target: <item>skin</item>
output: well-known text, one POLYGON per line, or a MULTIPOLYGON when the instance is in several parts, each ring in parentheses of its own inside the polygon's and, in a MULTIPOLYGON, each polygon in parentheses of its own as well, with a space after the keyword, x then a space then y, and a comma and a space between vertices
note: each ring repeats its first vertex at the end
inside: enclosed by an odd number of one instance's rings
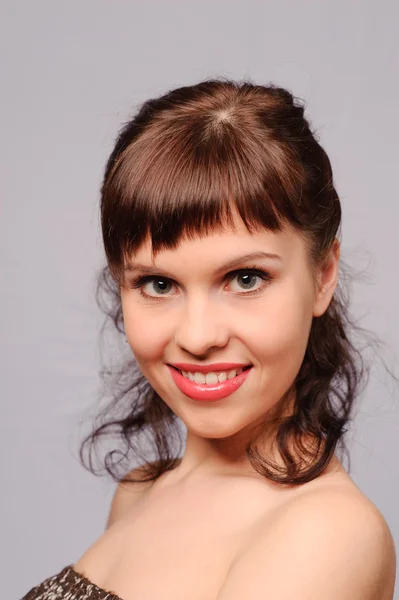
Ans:
MULTIPOLYGON (((264 230, 251 235, 236 215, 234 228, 200 238, 182 241, 177 249, 162 251, 152 260, 150 243, 146 243, 131 260, 132 265, 156 266, 158 276, 167 276, 173 280, 164 293, 154 282, 147 282, 141 290, 154 299, 143 297, 139 289, 127 289, 133 278, 141 274, 140 270, 126 271, 126 287, 121 292, 126 337, 143 374, 162 398, 187 426, 187 441, 185 453, 178 472, 183 477, 194 472, 219 473, 253 471, 245 455, 245 443, 257 437, 257 428, 278 405, 292 385, 302 363, 313 318, 322 315, 328 307, 336 286, 340 248, 336 240, 316 286, 307 259, 304 239, 290 227, 280 234, 264 230), (254 365, 245 384, 231 396, 216 403, 200 403, 187 398, 175 384, 165 364, 178 362, 205 364, 223 362, 234 362, 254 365), (253 278, 250 288, 238 275, 231 281, 226 281, 227 270, 218 271, 228 261, 250 253, 263 251, 277 254, 281 259, 262 258, 255 260, 243 260, 235 268, 259 268, 271 275, 271 281, 264 281, 258 277, 253 278)), ((294 400, 291 393, 290 406, 294 400)))
MULTIPOLYGON (((283 234, 260 231, 252 236, 237 218, 234 229, 181 242, 175 250, 160 252, 153 261, 150 244, 143 245, 130 262, 156 267, 157 276, 171 277, 175 282, 158 301, 143 297, 138 290, 127 286, 140 272, 127 271, 126 287, 121 292, 126 335, 140 368, 155 390, 187 426, 186 450, 177 467, 151 483, 119 484, 114 495, 105 533, 78 560, 73 568, 103 589, 112 591, 124 600, 159 598, 163 600, 262 600, 269 598, 276 600, 393 600, 396 557, 392 537, 382 515, 355 485, 336 457, 319 477, 304 485, 286 486, 274 483, 255 472, 243 451, 248 440, 258 439, 259 424, 267 422, 291 387, 303 358, 313 317, 321 316, 329 305, 337 283, 339 245, 336 241, 315 280, 306 260, 304 240, 289 227, 283 234), (179 361, 205 364, 228 361, 254 364, 246 383, 229 397, 214 404, 198 403, 184 396, 175 385, 165 364, 179 361), (226 271, 215 272, 228 261, 248 253, 263 251, 277 253, 282 260, 244 261, 234 268, 262 268, 271 274, 272 281, 252 280, 257 294, 241 295, 244 279, 226 280, 226 271)), ((160 289, 148 282, 141 291, 158 296, 160 289)), ((261 442, 264 453, 273 452, 267 438, 261 442)), ((294 398, 289 395, 286 410, 291 410, 294 398)), ((133 478, 140 478, 141 467, 132 472, 133 478)))

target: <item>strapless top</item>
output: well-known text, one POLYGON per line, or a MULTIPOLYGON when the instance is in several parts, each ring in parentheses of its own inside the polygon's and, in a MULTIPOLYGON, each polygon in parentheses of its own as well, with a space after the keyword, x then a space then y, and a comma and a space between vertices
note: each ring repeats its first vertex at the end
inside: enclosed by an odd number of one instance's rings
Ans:
POLYGON ((74 570, 73 565, 68 565, 62 569, 59 573, 50 577, 38 585, 32 588, 21 600, 119 600, 123 600, 111 591, 101 588, 93 583, 83 575, 74 570))

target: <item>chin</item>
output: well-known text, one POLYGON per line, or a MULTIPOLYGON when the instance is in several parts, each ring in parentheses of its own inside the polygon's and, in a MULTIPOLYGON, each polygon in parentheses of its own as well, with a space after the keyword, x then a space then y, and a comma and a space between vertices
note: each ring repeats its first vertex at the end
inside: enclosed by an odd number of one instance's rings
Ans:
POLYGON ((237 434, 245 428, 246 424, 237 425, 235 426, 231 424, 227 425, 222 423, 211 422, 211 418, 209 423, 202 423, 202 426, 197 424, 189 423, 185 423, 186 426, 190 433, 198 437, 201 437, 205 439, 223 439, 231 437, 237 434))

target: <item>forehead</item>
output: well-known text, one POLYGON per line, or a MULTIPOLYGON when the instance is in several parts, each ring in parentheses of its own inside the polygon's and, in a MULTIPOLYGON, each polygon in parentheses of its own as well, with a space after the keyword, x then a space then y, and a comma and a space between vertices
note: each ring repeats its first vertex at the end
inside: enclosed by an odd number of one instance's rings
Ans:
POLYGON ((269 260, 275 263, 287 262, 295 258, 300 259, 305 258, 305 244, 301 235, 288 225, 280 232, 275 232, 262 228, 250 234, 242 220, 236 220, 233 227, 225 226, 222 230, 203 235, 182 238, 174 249, 163 249, 154 254, 149 237, 126 261, 126 267, 132 267, 136 264, 178 269, 188 266, 193 267, 197 270, 216 268, 222 264, 252 253, 266 253, 272 255, 268 257, 264 256, 262 260, 269 260), (280 259, 273 258, 273 254, 280 259))

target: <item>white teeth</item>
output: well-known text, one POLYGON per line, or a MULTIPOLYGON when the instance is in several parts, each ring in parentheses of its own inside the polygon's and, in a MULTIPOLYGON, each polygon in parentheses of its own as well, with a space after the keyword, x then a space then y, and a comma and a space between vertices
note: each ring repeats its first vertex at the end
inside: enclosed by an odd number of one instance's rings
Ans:
POLYGON ((216 384, 218 381, 218 377, 215 373, 211 372, 212 373, 207 373, 205 376, 205 380, 206 384, 216 384))
POLYGON ((227 379, 231 379, 235 377, 240 374, 244 370, 241 368, 228 371, 222 371, 217 373, 213 372, 206 373, 206 374, 198 372, 192 373, 193 372, 181 371, 181 372, 184 377, 196 383, 201 384, 213 385, 219 382, 223 382, 227 379))
POLYGON ((196 372, 194 374, 194 382, 197 383, 202 384, 206 382, 204 373, 196 372))

